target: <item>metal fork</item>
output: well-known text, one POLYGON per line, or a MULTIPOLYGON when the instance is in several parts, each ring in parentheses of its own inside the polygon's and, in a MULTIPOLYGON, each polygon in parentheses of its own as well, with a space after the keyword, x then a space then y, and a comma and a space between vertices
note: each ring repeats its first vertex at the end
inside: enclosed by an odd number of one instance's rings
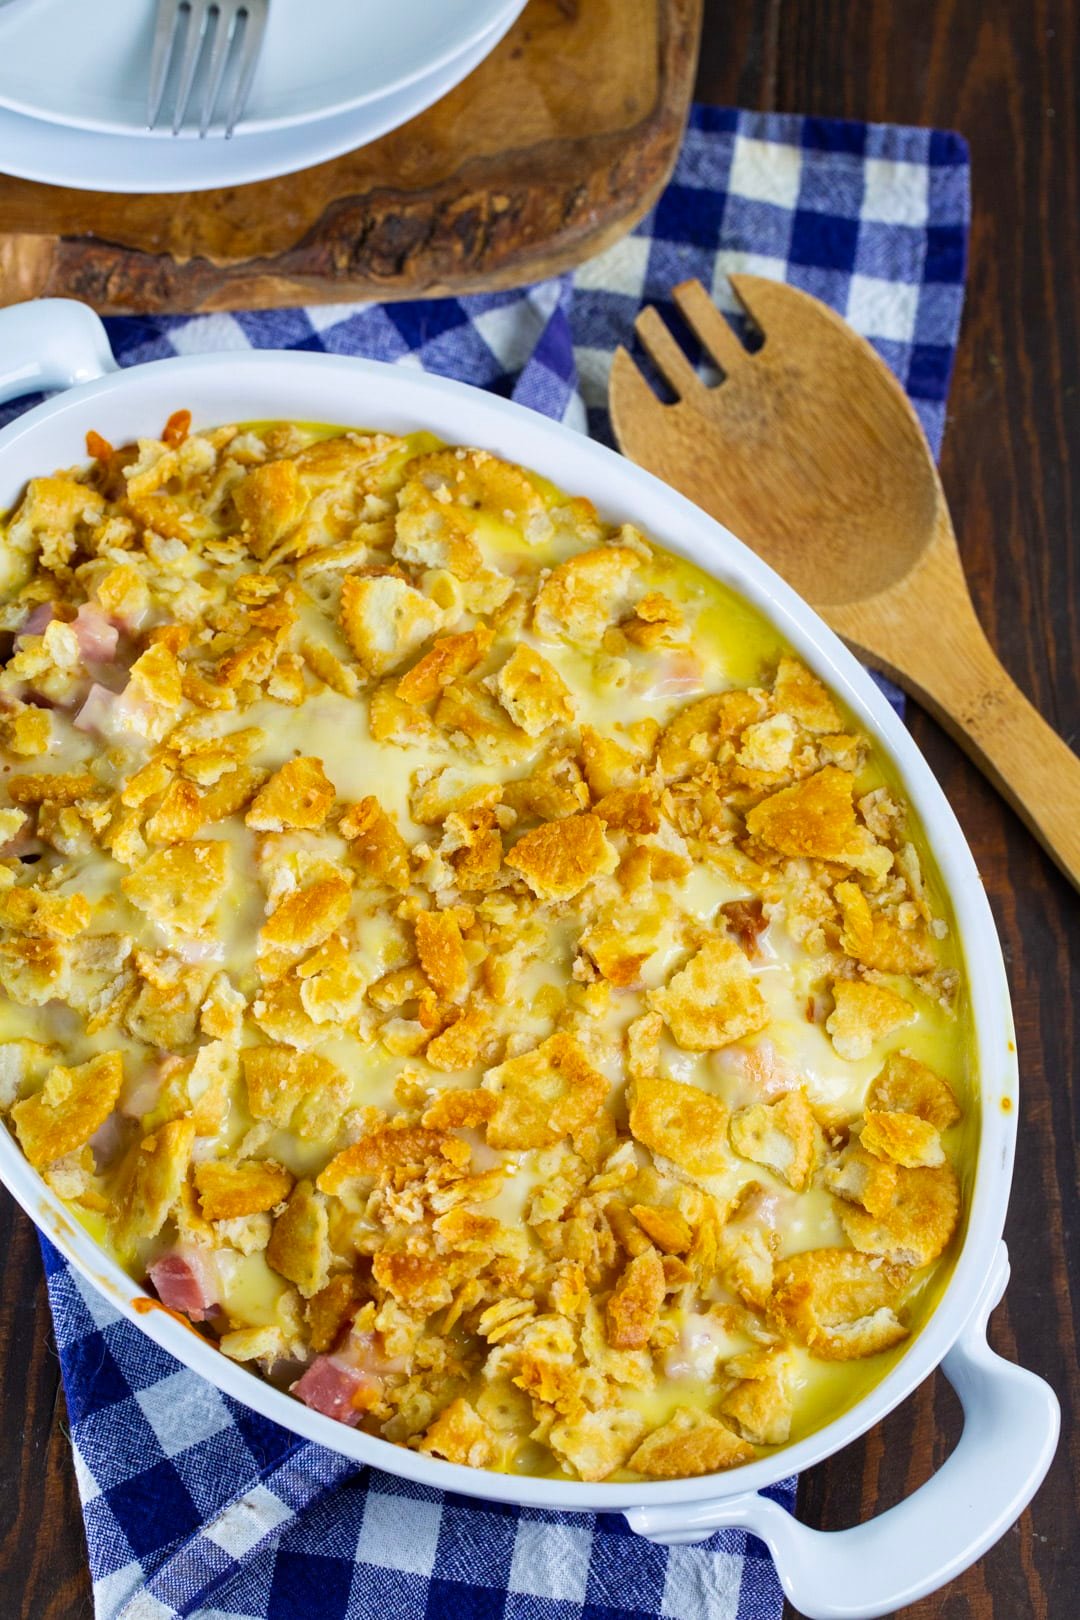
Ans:
POLYGON ((224 118, 224 137, 231 137, 248 99, 264 37, 270 0, 158 0, 148 88, 148 128, 155 129, 159 117, 174 56, 183 44, 171 127, 173 136, 181 131, 201 60, 207 55, 199 127, 200 138, 207 136, 231 55, 237 58, 233 87, 224 118))

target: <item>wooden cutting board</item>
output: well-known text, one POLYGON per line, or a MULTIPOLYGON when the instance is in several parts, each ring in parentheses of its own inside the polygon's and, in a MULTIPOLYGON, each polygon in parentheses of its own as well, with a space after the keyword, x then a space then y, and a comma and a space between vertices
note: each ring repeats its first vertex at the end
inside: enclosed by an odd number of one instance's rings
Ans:
POLYGON ((394 299, 490 289, 543 278, 585 259, 628 230, 653 202, 674 164, 691 96, 703 0, 530 0, 521 17, 490 57, 446 99, 399 130, 353 153, 295 175, 244 187, 176 196, 92 194, 0 176, 0 305, 35 296, 73 296, 106 314, 209 311, 367 298, 394 299))

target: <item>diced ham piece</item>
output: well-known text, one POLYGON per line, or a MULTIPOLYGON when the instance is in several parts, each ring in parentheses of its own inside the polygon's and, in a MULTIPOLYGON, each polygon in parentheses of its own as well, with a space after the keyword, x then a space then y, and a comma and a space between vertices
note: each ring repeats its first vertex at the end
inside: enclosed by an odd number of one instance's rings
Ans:
POLYGON ((799 1084, 799 1075, 766 1038, 751 1047, 735 1043, 712 1054, 710 1062, 713 1068, 728 1081, 727 1100, 731 1107, 745 1106, 760 1102, 772 1103, 799 1084))
POLYGON ((119 695, 96 682, 91 685, 87 695, 73 722, 75 729, 90 733, 102 733, 109 729, 113 721, 119 695))
POLYGON ((116 653, 119 634, 117 627, 92 603, 83 603, 78 609, 73 625, 83 659, 87 664, 111 662, 116 653))
POLYGON ((73 723, 76 729, 100 735, 113 741, 133 736, 147 738, 150 724, 154 717, 147 700, 129 688, 119 694, 94 681, 73 723))
POLYGON ((99 1172, 116 1161, 128 1137, 124 1122, 118 1113, 111 1113, 90 1139, 90 1146, 93 1152, 95 1167, 99 1172))
POLYGON ((163 1305, 184 1313, 192 1321, 204 1321, 216 1305, 218 1284, 211 1257, 195 1247, 167 1251, 148 1268, 150 1278, 163 1305))
POLYGON ((34 821, 30 818, 12 838, 0 844, 0 855, 4 858, 20 858, 27 855, 41 853, 45 846, 34 830, 34 821))
POLYGON ((405 1372, 408 1367, 407 1357, 388 1355, 379 1336, 371 1332, 354 1327, 350 1332, 345 1344, 339 1352, 341 1359, 356 1367, 374 1379, 380 1379, 386 1375, 405 1372))
POLYGON ((16 640, 26 636, 41 636, 48 625, 54 618, 58 617, 56 606, 53 602, 45 602, 38 605, 31 610, 26 619, 16 634, 16 640))
POLYGON ((719 908, 719 920, 735 939, 748 958, 752 960, 760 959, 762 953, 758 943, 759 937, 768 929, 770 918, 765 912, 762 899, 753 897, 723 903, 719 908))
MULTIPOLYGON (((115 657, 119 635, 118 629, 105 615, 97 605, 88 602, 81 604, 72 623, 84 662, 88 664, 107 663, 115 657)), ((51 622, 60 616, 55 603, 45 602, 33 608, 16 634, 16 640, 29 636, 41 636, 51 622)))
POLYGON ((349 1365, 336 1356, 318 1355, 297 1382, 291 1386, 292 1393, 311 1408, 349 1426, 357 1425, 367 1409, 381 1393, 381 1383, 362 1369, 349 1365))
POLYGON ((762 1228, 771 1231, 777 1230, 793 1202, 792 1195, 758 1184, 743 1200, 737 1212, 729 1221, 729 1225, 743 1225, 762 1228))
POLYGON ((179 943, 175 948, 177 955, 184 961, 190 964, 195 964, 208 961, 223 961, 225 957, 225 942, 218 938, 208 938, 202 939, 188 938, 179 943))
POLYGON ((715 1377, 717 1363, 722 1354, 730 1354, 737 1347, 729 1330, 719 1317, 689 1313, 685 1317, 677 1340, 666 1352, 663 1364, 664 1375, 670 1378, 692 1378, 699 1381, 707 1381, 715 1377))
POLYGON ((122 1099, 118 1111, 126 1117, 134 1119, 140 1119, 154 1108, 161 1090, 161 1076, 146 1075, 141 1077, 129 1093, 122 1099))
POLYGON ((641 694, 646 699, 680 696, 700 693, 703 688, 704 672, 702 664, 694 654, 686 651, 677 651, 658 659, 655 678, 641 694))
POLYGON ((155 1107, 164 1084, 176 1070, 183 1067, 184 1060, 176 1054, 165 1052, 143 1072, 125 1085, 117 1111, 128 1118, 141 1118, 155 1107))

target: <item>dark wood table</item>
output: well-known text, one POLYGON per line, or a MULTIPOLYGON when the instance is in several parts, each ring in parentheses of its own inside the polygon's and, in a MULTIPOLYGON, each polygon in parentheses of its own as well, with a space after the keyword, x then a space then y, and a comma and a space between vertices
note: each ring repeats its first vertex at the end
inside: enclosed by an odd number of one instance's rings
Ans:
MULTIPOLYGON (((698 96, 718 104, 937 125, 961 130, 971 145, 974 203, 969 285, 942 472, 977 606, 1006 666, 1057 728, 1075 744, 1080 728, 1080 163, 1076 71, 1080 56, 1080 4, 1065 0, 708 0, 698 96)), ((1007 1234, 1014 1268, 1009 1293, 991 1323, 994 1347, 1047 1377, 1063 1402, 1063 1438, 1054 1465, 1031 1509, 983 1560, 944 1591, 904 1611, 909 1620, 1068 1620, 1080 1610, 1080 1444, 1075 1419, 1080 1391, 1077 1351, 1080 1298, 1080 1204, 1077 1157, 1080 960, 1077 897, 985 782, 927 718, 914 712, 912 727, 963 824, 990 895, 1012 981, 1022 1079, 1019 1150, 1007 1234)), ((0 1413, 0 1587, 2 1615, 32 1620, 71 1620, 92 1613, 84 1541, 37 1243, 29 1221, 0 1195, 0 1413)), ((939 1376, 862 1442, 802 1478, 799 1517, 819 1528, 842 1528, 893 1504, 939 1467, 959 1433, 959 1403, 939 1376)))

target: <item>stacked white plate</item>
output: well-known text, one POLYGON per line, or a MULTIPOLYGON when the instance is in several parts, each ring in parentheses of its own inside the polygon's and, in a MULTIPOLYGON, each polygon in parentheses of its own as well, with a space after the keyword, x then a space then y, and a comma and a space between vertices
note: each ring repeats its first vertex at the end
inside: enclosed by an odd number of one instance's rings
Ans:
POLYGON ((129 193, 187 192, 255 182, 306 168, 362 146, 419 114, 455 87, 488 55, 524 8, 525 0, 316 0, 272 0, 259 66, 243 119, 229 141, 218 132, 199 140, 196 123, 200 86, 197 82, 185 130, 172 137, 166 118, 153 133, 146 128, 146 98, 156 0, 110 0, 107 6, 86 5, 85 0, 0 0, 0 173, 76 188, 129 193))

